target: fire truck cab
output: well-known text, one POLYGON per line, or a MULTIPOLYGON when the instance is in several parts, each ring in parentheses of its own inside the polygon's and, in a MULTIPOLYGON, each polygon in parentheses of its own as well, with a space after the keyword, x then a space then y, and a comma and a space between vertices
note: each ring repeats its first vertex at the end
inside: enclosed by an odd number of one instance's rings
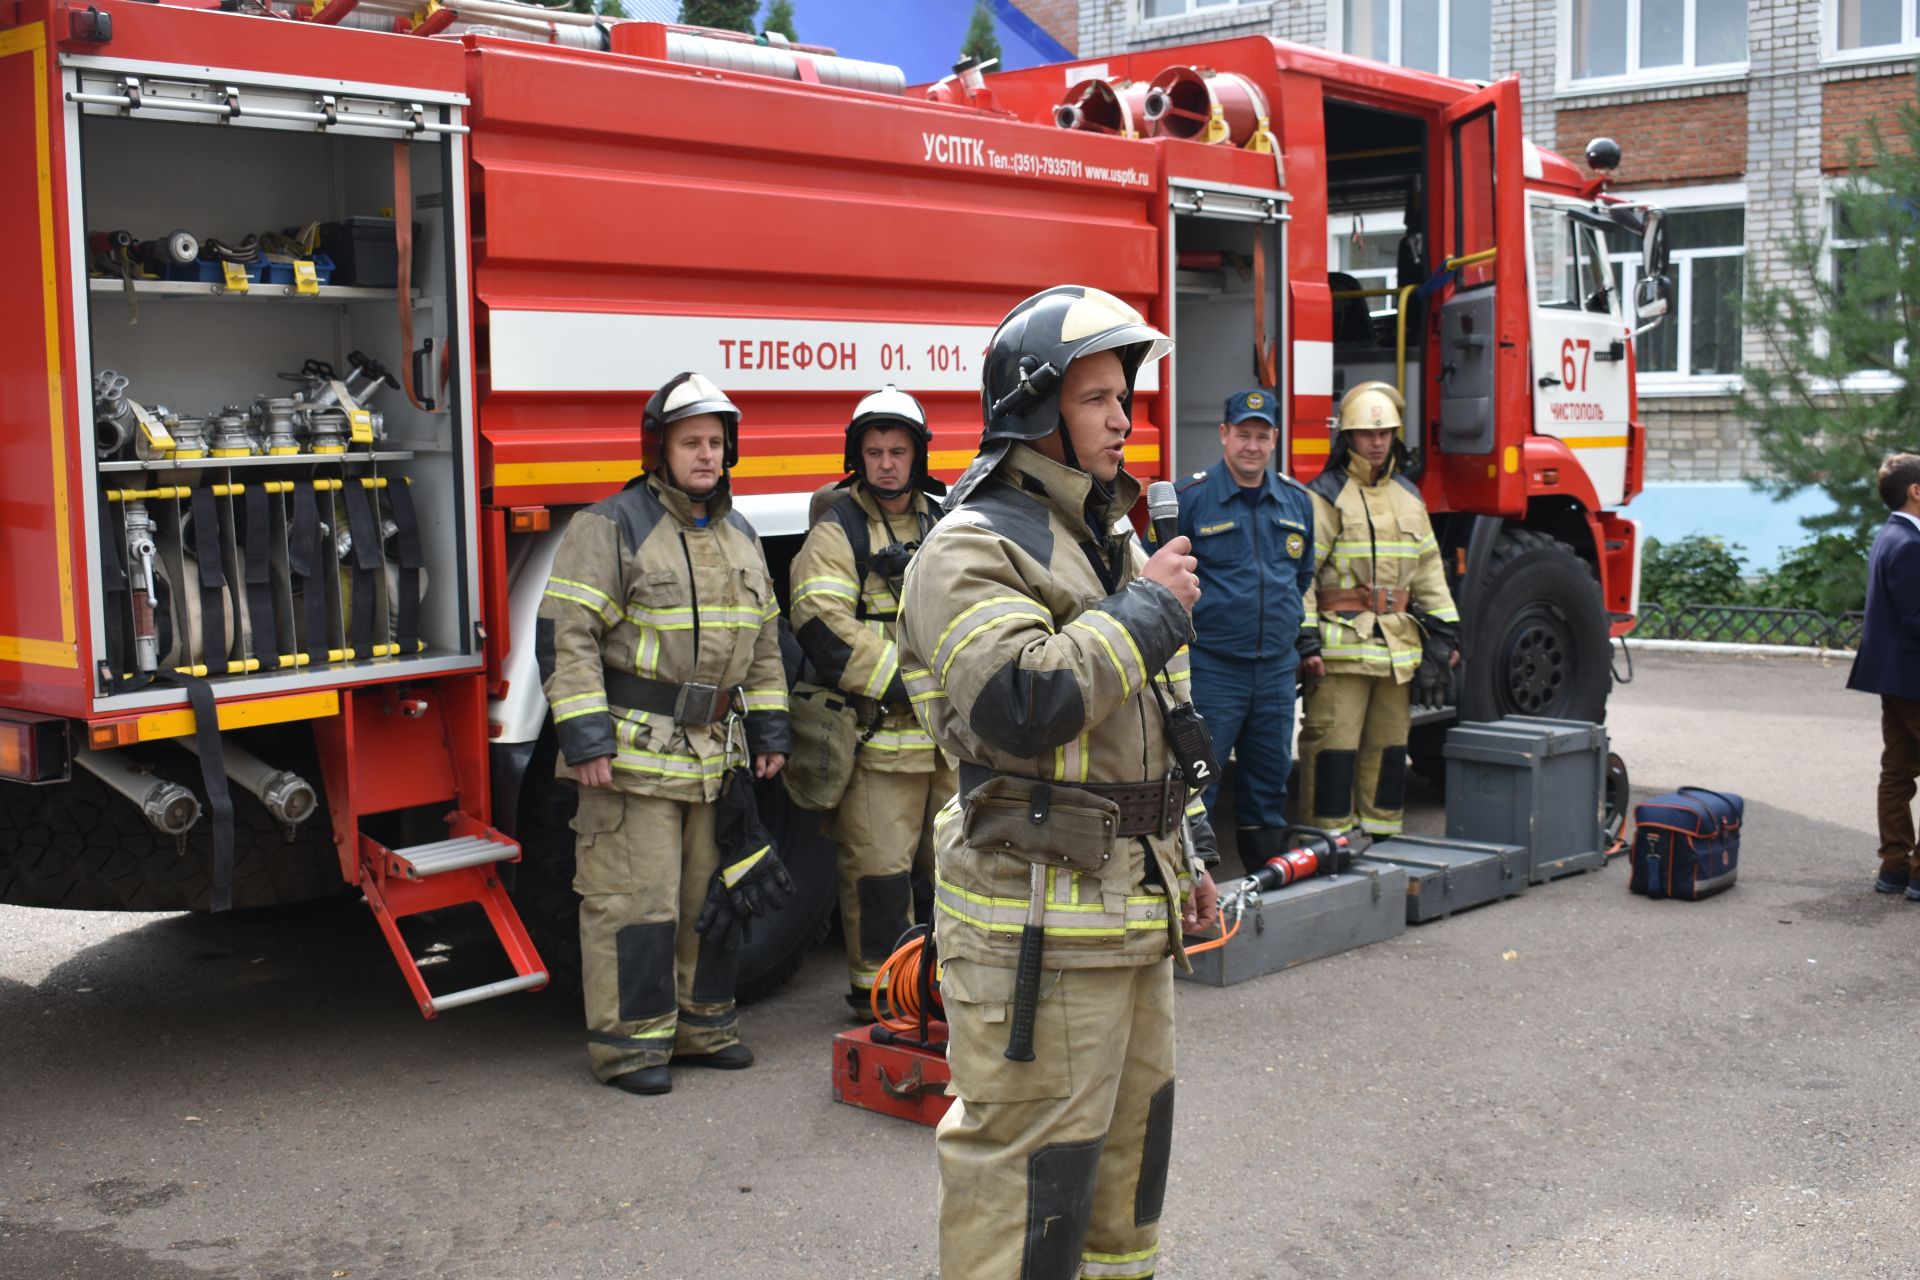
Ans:
MULTIPOLYGON (((533 660, 533 616, 566 520, 638 471, 638 413, 651 390, 682 368, 706 371, 744 408, 736 504, 764 537, 777 581, 805 530, 810 495, 841 476, 843 422, 861 395, 894 382, 928 406, 936 472, 957 474, 979 437, 979 353, 1013 301, 1066 279, 1125 297, 1176 338, 1176 356, 1140 386, 1128 465, 1151 479, 1210 466, 1222 397, 1257 382, 1284 405, 1282 465, 1305 481, 1326 462, 1332 411, 1346 387, 1378 377, 1405 389, 1409 438, 1468 621, 1460 715, 1602 715, 1610 637, 1632 625, 1637 540, 1617 508, 1639 490, 1644 440, 1634 416, 1632 330, 1662 308, 1659 219, 1522 139, 1517 81, 1475 86, 1257 37, 913 87, 895 69, 782 42, 538 9, 506 0, 341 0, 297 7, 17 0, 0 26, 0 223, 23 254, 0 288, 14 340, 0 354, 0 530, 13 572, 0 604, 0 902, 74 907, 213 910, 359 890, 424 1014, 544 983, 573 964, 571 789, 555 782, 553 733, 533 660), (503 949, 499 975, 457 991, 431 991, 398 922, 460 905, 484 913, 503 949), (1631 320, 1605 260, 1604 232, 1645 234, 1649 282, 1631 320)), ((793 967, 831 909, 833 851, 774 786, 762 808, 811 898, 779 930, 757 930, 742 980, 764 988, 793 967)))

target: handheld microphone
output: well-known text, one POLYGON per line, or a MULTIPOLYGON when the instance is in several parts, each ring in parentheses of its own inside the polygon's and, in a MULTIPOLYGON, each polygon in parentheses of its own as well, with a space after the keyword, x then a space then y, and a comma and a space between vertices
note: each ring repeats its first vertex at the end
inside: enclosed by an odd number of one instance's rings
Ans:
POLYGON ((1150 483, 1147 490, 1147 507, 1156 548, 1164 548, 1178 533, 1179 500, 1177 491, 1171 482, 1162 480, 1150 483))

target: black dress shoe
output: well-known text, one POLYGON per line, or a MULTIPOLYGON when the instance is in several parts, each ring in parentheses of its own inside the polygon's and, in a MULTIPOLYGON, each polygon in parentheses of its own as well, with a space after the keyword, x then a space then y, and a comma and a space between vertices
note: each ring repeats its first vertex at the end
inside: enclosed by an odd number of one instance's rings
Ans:
POLYGON ((697 1066, 725 1070, 740 1070, 751 1066, 755 1060, 752 1051, 742 1044, 736 1043, 711 1053, 701 1054, 676 1053, 671 1060, 674 1065, 697 1066))
POLYGON ((669 1093, 672 1087, 671 1077, 665 1065, 644 1067, 608 1080, 610 1085, 628 1093, 640 1095, 657 1095, 669 1093))
POLYGON ((1910 891, 1910 872, 1904 869, 1895 872, 1882 868, 1873 886, 1877 893, 1894 894, 1910 891))

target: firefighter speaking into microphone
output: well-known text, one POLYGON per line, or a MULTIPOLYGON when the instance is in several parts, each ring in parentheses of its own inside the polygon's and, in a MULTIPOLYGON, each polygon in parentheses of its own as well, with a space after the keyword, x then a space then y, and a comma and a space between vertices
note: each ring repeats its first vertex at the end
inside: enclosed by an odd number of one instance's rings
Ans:
POLYGON ((1195 846, 1212 850, 1203 810, 1179 766, 1204 775, 1191 709, 1167 671, 1188 642, 1199 585, 1186 538, 1175 538, 1149 559, 1120 523, 1141 492, 1122 466, 1136 375, 1172 345, 1120 299, 1091 288, 1063 285, 1020 302, 994 332, 983 370, 981 448, 907 572, 901 618, 901 658, 914 707, 936 741, 959 758, 960 794, 936 818, 936 929, 955 1101, 937 1129, 941 1273, 945 1280, 1148 1276, 1154 1271, 1174 1112, 1172 956, 1215 915, 1215 890, 1195 846))
POLYGON ((796 637, 823 681, 838 687, 855 706, 861 730, 850 779, 838 806, 823 821, 823 830, 840 844, 839 899, 851 989, 848 999, 858 1014, 868 1011, 879 970, 913 920, 912 873, 932 874, 932 816, 957 790, 954 768, 914 715, 904 686, 897 644, 899 597, 906 568, 938 516, 931 500, 947 490, 929 475, 930 430, 923 407, 913 396, 889 385, 859 401, 846 430, 844 465, 850 473, 791 563, 791 620, 796 637))
POLYGON ((1358 826, 1373 838, 1402 831, 1411 695, 1426 706, 1452 701, 1452 668, 1458 665, 1458 613, 1447 585, 1441 556, 1419 488, 1404 472, 1409 458, 1401 417, 1405 401, 1391 384, 1374 380, 1354 386, 1341 401, 1327 467, 1309 486, 1315 511, 1316 575, 1305 602, 1307 620, 1318 622, 1317 646, 1310 637, 1303 644, 1303 665, 1310 682, 1300 736, 1300 810, 1310 824, 1338 834, 1358 826))
POLYGON ((728 471, 737 462, 739 410, 701 374, 683 372, 649 399, 642 418, 642 473, 621 491, 573 516, 558 549, 539 613, 535 644, 562 756, 559 776, 579 785, 576 858, 589 1059, 596 1078, 633 1094, 662 1094, 672 1088, 667 1063, 738 1069, 754 1061, 737 1032, 734 997, 739 942, 755 917, 782 906, 793 885, 753 812, 748 760, 756 777, 777 775, 790 748, 787 688, 779 651, 777 604, 759 538, 730 504, 728 471))

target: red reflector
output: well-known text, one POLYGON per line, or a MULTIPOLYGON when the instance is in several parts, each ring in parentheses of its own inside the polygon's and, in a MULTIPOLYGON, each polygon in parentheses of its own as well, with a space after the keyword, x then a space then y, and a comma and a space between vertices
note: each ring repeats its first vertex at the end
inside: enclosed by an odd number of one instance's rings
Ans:
POLYGON ((66 722, 58 717, 36 715, 32 713, 13 713, 0 720, 0 776, 28 783, 61 781, 70 775, 66 722))

